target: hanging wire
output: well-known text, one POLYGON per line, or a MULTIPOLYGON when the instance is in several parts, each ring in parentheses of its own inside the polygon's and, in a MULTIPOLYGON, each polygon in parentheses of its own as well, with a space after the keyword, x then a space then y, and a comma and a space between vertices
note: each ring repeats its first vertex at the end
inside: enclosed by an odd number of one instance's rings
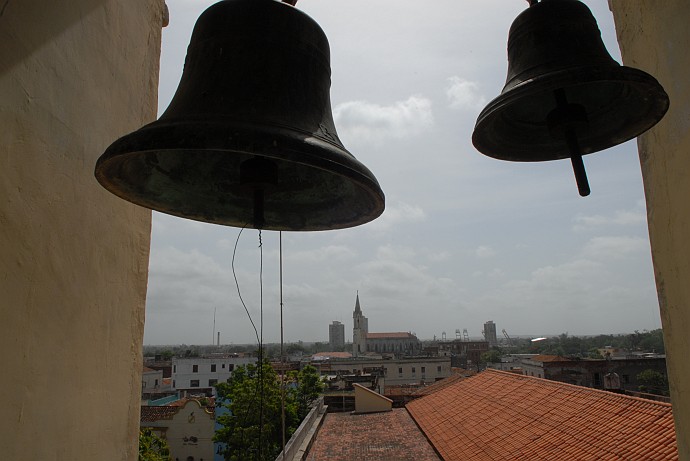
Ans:
POLYGON ((264 414, 264 394, 263 361, 263 255, 262 232, 259 228, 258 233, 260 255, 260 269, 259 273, 260 295, 260 325, 259 358, 258 379, 260 391, 259 400, 259 459, 262 460, 264 414))
POLYGON ((233 252, 231 263, 231 267, 239 298, 243 307, 254 330, 257 342, 260 342, 260 338, 255 324, 243 298, 241 292, 235 269, 235 259, 239 240, 244 228, 243 226, 238 234, 234 247, 233 252))
MULTIPOLYGON (((263 262, 263 257, 261 237, 261 232, 259 229, 260 269, 260 327, 258 331, 257 328, 242 296, 234 264, 239 240, 244 229, 244 226, 238 234, 234 247, 231 263, 231 267, 239 298, 243 307, 254 330, 256 339, 259 346, 259 366, 257 372, 257 377, 258 385, 255 389, 251 400, 247 408, 243 418, 243 426, 245 425, 253 406, 252 404, 255 400, 258 393, 259 397, 260 417, 259 434, 259 459, 261 459, 262 451, 263 427, 263 399, 264 395, 262 370, 263 366, 263 305, 263 282, 262 278, 263 262)), ((243 444, 244 442, 245 431, 241 431, 243 444)))
POLYGON ((285 458, 286 434, 285 396, 285 364, 286 364, 284 352, 284 338, 283 315, 283 266, 282 235, 282 231, 279 231, 279 279, 280 301, 280 345, 281 367, 281 419, 282 445, 283 461, 285 458))

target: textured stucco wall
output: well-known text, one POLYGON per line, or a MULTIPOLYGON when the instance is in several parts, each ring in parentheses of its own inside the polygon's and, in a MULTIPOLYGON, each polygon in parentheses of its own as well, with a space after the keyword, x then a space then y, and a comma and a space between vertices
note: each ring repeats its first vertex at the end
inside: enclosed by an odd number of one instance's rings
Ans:
POLYGON ((667 356, 667 362, 680 459, 690 461, 690 333, 690 86, 687 81, 690 68, 690 54, 687 49, 690 42, 690 4, 685 0, 610 0, 623 60, 626 65, 640 68, 654 75, 664 87, 670 98, 670 110, 658 125, 638 139, 638 144, 646 198, 650 239, 667 356))
POLYGON ((141 354, 150 234, 150 212, 118 199, 100 187, 92 175, 96 159, 114 139, 155 118, 163 0, 1 0, 0 5, 0 315, 0 406, 5 410, 0 422, 0 459, 9 460, 136 460, 141 378, 141 354))

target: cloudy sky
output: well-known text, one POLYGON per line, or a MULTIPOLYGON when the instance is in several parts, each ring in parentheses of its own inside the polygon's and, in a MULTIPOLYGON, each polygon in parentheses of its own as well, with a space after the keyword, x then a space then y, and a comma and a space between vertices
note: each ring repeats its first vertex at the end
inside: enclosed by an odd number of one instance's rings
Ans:
MULTIPOLYGON (((477 114, 503 87, 507 70, 506 39, 511 22, 528 4, 523 0, 436 0, 429 2, 406 0, 300 0, 296 6, 317 21, 330 41, 332 77, 331 99, 338 133, 345 147, 375 174, 386 196, 386 210, 379 219, 359 227, 333 231, 283 234, 283 274, 284 328, 286 341, 326 341, 329 322, 342 321, 351 340, 352 314, 357 291, 371 331, 413 331, 422 339, 454 335, 457 328, 479 338, 484 321, 492 320, 512 335, 528 335, 621 333, 660 327, 647 230, 641 174, 635 141, 584 158, 593 194, 586 198, 579 197, 569 161, 518 164, 479 155, 470 142, 477 114)), ((255 333, 237 294, 231 260, 240 229, 190 221, 154 212, 145 335, 145 344, 205 344, 212 343, 214 310, 222 343, 255 343, 255 333)), ((258 230, 246 229, 240 235, 234 267, 243 298, 256 324, 260 326, 260 276, 263 282, 263 334, 265 342, 279 341, 279 233, 263 231, 260 250, 258 230)), ((176 90, 195 18, 213 1, 169 0, 170 25, 163 30, 159 108, 162 113, 176 90)), ((588 0, 610 52, 620 62, 612 16, 605 0, 588 0)))

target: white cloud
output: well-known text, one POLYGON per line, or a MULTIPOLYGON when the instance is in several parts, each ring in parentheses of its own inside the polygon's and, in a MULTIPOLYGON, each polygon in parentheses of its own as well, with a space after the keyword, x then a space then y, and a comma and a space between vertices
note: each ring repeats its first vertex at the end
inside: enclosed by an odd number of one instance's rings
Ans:
POLYGON ((349 141, 379 142, 389 138, 404 138, 415 136, 428 130, 434 123, 431 100, 418 96, 412 96, 404 101, 399 101, 389 106, 384 106, 364 101, 351 101, 340 104, 332 111, 340 134, 349 141))
POLYGON ((437 263, 449 260, 451 256, 451 254, 447 251, 439 251, 441 252, 434 253, 427 255, 427 257, 430 262, 437 263))
POLYGON ((584 247, 584 254, 591 259, 604 260, 615 258, 619 258, 632 254, 645 251, 649 252, 649 244, 647 240, 639 237, 617 236, 607 236, 603 237, 596 237, 589 240, 584 247))
POLYGON ((576 216, 574 220, 575 224, 573 228, 576 231, 588 230, 609 225, 630 226, 638 225, 646 223, 646 214, 644 210, 626 211, 622 211, 618 210, 612 215, 607 216, 603 215, 592 215, 588 216, 582 215, 576 216))
POLYGON ((491 247, 489 246, 481 245, 475 249, 475 254, 478 258, 483 259, 489 258, 494 256, 496 255, 496 251, 491 247))
POLYGON ((477 83, 465 80, 457 76, 448 78, 449 84, 446 90, 446 94, 451 108, 466 110, 481 110, 486 104, 486 99, 480 92, 477 83))
POLYGON ((195 250, 183 251, 169 247, 164 249, 156 250, 155 257, 151 258, 147 299, 147 308, 148 312, 157 311, 197 311, 226 299, 231 291, 228 291, 229 282, 233 280, 231 271, 222 267, 211 258, 195 250))
POLYGON ((422 208, 418 206, 409 204, 402 202, 398 202, 394 204, 387 204, 385 211, 380 217, 368 225, 369 229, 377 231, 385 231, 402 225, 407 223, 420 222, 426 220, 426 214, 422 208))
POLYGON ((340 245, 330 245, 310 250, 300 251, 294 252, 286 251, 284 257, 292 260, 297 261, 301 264, 309 264, 327 262, 343 262, 352 260, 356 256, 356 252, 348 247, 340 245))

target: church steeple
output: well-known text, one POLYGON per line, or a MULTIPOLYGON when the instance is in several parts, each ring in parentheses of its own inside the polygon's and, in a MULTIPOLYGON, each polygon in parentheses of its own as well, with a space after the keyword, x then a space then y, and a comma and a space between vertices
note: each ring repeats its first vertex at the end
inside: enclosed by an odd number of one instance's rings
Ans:
POLYGON ((357 292, 355 307, 353 314, 354 323, 353 328, 353 356, 356 357, 366 352, 366 337, 368 333, 368 319, 363 315, 360 304, 359 297, 357 292))

